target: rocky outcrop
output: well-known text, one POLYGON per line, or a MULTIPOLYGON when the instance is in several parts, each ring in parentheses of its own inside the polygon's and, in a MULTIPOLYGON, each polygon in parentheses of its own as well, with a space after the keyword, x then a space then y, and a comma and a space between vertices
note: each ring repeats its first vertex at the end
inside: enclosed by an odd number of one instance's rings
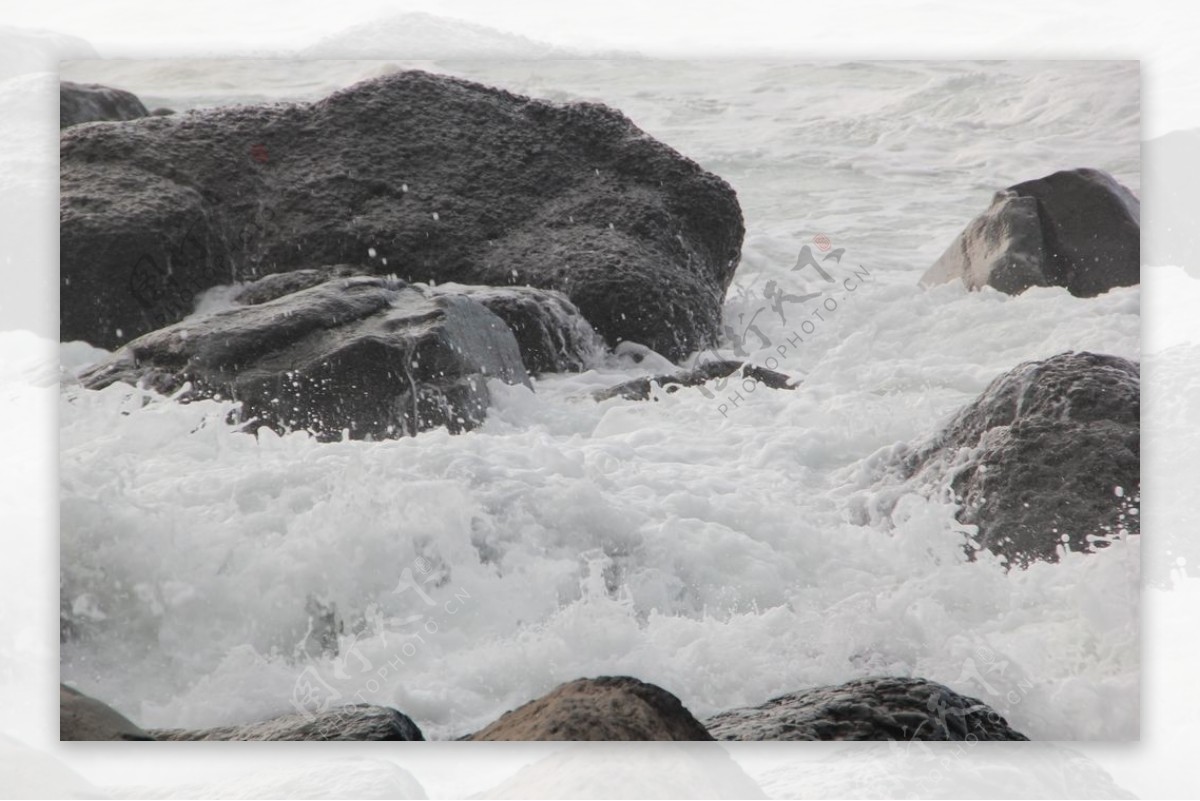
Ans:
POLYGON ((580 679, 560 686, 548 694, 506 714, 482 730, 464 739, 472 740, 603 741, 650 740, 688 741, 713 739, 675 696, 656 686, 630 677, 600 677, 592 679, 580 679))
POLYGON ((240 306, 181 322, 135 340, 80 376, 85 388, 99 389, 118 381, 142 385, 183 400, 217 397, 241 402, 240 420, 267 424, 279 430, 309 430, 326 439, 337 439, 347 430, 351 438, 385 439, 443 426, 456 433, 482 422, 489 404, 488 379, 528 383, 515 337, 501 319, 465 294, 435 294, 393 279, 358 276, 330 280, 253 305, 240 306))
POLYGON ((1010 728, 1004 718, 979 700, 963 696, 940 684, 918 678, 885 677, 854 680, 841 685, 821 687, 777 697, 760 706, 721 713, 704 722, 715 739, 744 741, 815 740, 857 741, 876 740, 906 741, 1027 740, 1025 736, 1010 728))
POLYGON ((667 393, 673 393, 684 387, 702 386, 709 381, 726 378, 738 372, 740 382, 751 382, 775 389, 795 389, 799 381, 781 373, 759 366, 732 360, 719 360, 702 363, 691 369, 665 375, 637 378, 594 393, 593 397, 597 402, 617 397, 633 400, 646 400, 651 397, 653 386, 663 387, 667 393))
POLYGON ((68 81, 60 81, 60 129, 86 122, 103 121, 126 121, 148 116, 149 112, 139 99, 130 92, 94 84, 81 84, 68 81))
POLYGON ((316 103, 215 109, 116 125, 67 129, 61 139, 61 338, 111 348, 183 318, 193 310, 196 295, 209 288, 324 264, 348 264, 407 281, 531 287, 561 291, 610 344, 635 340, 675 360, 716 342, 723 298, 738 262, 744 228, 735 193, 725 182, 641 131, 619 112, 595 103, 556 105, 457 79, 413 71, 360 83, 316 103))
POLYGON ((972 221, 921 279, 921 283, 928 286, 961 279, 970 290, 988 285, 1008 294, 1018 294, 1033 286, 1064 286, 1075 296, 1092 297, 1116 287, 1136 285, 1140 282, 1140 201, 1126 188, 1105 172, 1091 169, 1073 169, 1014 185, 996 194, 990 207, 972 221))
POLYGON ((958 413, 945 429, 907 455, 905 469, 915 482, 934 491, 948 489, 960 504, 959 521, 978 527, 977 544, 1007 558, 1012 565, 1026 565, 1036 560, 1057 561, 1060 547, 1083 552, 1105 546, 1111 537, 1139 533, 1140 467, 1140 373, 1138 364, 1118 357, 1084 352, 1062 354, 1046 360, 1024 363, 994 380, 978 399, 958 413))
POLYGON ((258 723, 198 730, 170 729, 157 729, 150 731, 156 740, 199 741, 420 741, 425 740, 419 728, 407 716, 392 708, 363 704, 357 704, 334 708, 317 714, 289 714, 258 723))
POLYGON ((64 684, 60 684, 60 728, 59 739, 63 741, 154 740, 153 736, 140 728, 111 707, 64 684))

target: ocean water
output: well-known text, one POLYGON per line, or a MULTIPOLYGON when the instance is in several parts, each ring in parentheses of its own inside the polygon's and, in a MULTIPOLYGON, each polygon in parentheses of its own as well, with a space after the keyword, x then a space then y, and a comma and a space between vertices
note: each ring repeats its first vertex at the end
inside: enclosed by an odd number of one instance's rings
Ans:
POLYGON ((1079 300, 1061 289, 1036 289, 1016 297, 950 285, 922 290, 916 280, 999 187, 1066 167, 1098 166, 1139 192, 1139 78, 1136 63, 814 63, 642 59, 437 62, 68 63, 62 76, 135 90, 153 108, 317 98, 360 79, 411 66, 454 74, 552 100, 600 100, 734 185, 748 223, 742 263, 726 303, 722 356, 744 355, 803 379, 794 392, 716 384, 660 396, 653 402, 591 401, 588 393, 650 370, 613 357, 578 375, 546 377, 531 390, 497 385, 487 424, 463 437, 436 431, 398 441, 318 443, 304 434, 246 436, 225 425, 226 403, 181 405, 124 387, 82 392, 69 376, 102 354, 80 343, 63 344, 59 395, 62 605, 74 637, 62 644, 62 678, 148 726, 206 726, 250 721, 318 703, 374 702, 403 709, 432 738, 460 737, 560 683, 580 676, 623 673, 661 684, 701 716, 805 687, 882 673, 923 675, 986 701, 1034 739, 1126 739, 1138 736, 1138 540, 1010 574, 992 557, 965 562, 953 505, 904 493, 885 477, 895 446, 929 435, 1000 373, 1022 361, 1080 348, 1139 358, 1140 287, 1079 300), (824 261, 830 282, 811 268, 794 269, 805 246, 819 256, 842 249, 841 261, 824 261), (339 655, 321 649, 331 619, 339 655), (900 495, 888 520, 871 512, 900 495))

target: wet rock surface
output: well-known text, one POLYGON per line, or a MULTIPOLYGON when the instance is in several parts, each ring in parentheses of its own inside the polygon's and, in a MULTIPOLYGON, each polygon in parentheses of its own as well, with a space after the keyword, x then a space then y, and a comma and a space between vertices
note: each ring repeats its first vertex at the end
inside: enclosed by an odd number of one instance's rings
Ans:
POLYGON ((977 544, 1005 557, 1015 566, 1037 561, 1056 561, 1060 547, 1083 552, 1105 545, 1110 537, 1140 533, 1140 370, 1138 364, 1119 357, 1083 352, 1061 354, 1046 360, 1024 363, 994 380, 977 400, 960 411, 943 431, 908 455, 906 469, 920 483, 945 485, 960 504, 959 521, 978 526, 977 544))
POLYGON ((733 360, 721 360, 703 363, 691 369, 665 375, 637 378, 594 393, 593 397, 597 402, 617 397, 633 400, 646 400, 651 398, 654 386, 661 387, 668 393, 677 392, 680 388, 701 386, 709 381, 727 378, 738 374, 734 382, 749 381, 774 389, 795 389, 799 381, 781 373, 759 366, 733 360))
POLYGON ((104 121, 125 121, 145 117, 150 114, 140 100, 131 92, 95 84, 81 84, 68 81, 60 81, 60 129, 87 122, 104 121))
POLYGON ((1140 202, 1134 194, 1102 170, 1075 169, 1020 183, 997 193, 988 209, 973 220, 920 280, 927 286, 961 279, 971 290, 987 285, 1009 294, 1018 294, 1033 286, 1064 286, 1075 296, 1092 297, 1116 287, 1140 284, 1140 202))
POLYGON ((841 685, 821 687, 781 696, 757 707, 729 711, 707 719, 704 724, 716 739, 745 741, 820 740, 856 741, 871 740, 913 741, 1028 740, 1025 736, 1010 728, 1004 718, 979 700, 961 695, 940 684, 917 678, 886 677, 855 680, 841 685))
POLYGON ((560 686, 548 694, 504 715, 492 724, 466 738, 470 740, 536 740, 543 741, 572 740, 576 741, 657 740, 691 741, 713 739, 674 695, 654 685, 629 677, 601 677, 592 679, 580 679, 560 686))
POLYGON ((728 184, 643 132, 617 111, 595 103, 556 105, 457 79, 413 71, 362 82, 312 104, 234 107, 148 118, 119 126, 85 126, 64 131, 61 143, 61 338, 111 348, 191 314, 196 295, 209 288, 322 264, 349 264, 414 282, 536 287, 561 291, 608 342, 638 341, 676 361, 716 342, 723 298, 740 256, 744 227, 736 196, 728 184))
POLYGON ((334 708, 315 714, 289 714, 266 721, 242 725, 195 730, 175 729, 152 729, 154 739, 182 741, 423 741, 424 737, 418 727, 405 715, 392 708, 365 704, 358 704, 334 708))
POLYGON ((529 383, 515 338, 502 320, 466 295, 434 294, 393 279, 360 276, 334 279, 266 301, 193 318, 139 338, 80 376, 85 388, 99 389, 118 381, 142 385, 181 399, 216 397, 241 401, 241 421, 266 424, 280 430, 307 430, 327 438, 390 438, 444 426, 454 433, 470 429, 483 421, 490 400, 486 382, 492 378, 515 384, 529 383))
POLYGON ((64 684, 60 684, 60 741, 151 740, 155 738, 109 706, 64 684))

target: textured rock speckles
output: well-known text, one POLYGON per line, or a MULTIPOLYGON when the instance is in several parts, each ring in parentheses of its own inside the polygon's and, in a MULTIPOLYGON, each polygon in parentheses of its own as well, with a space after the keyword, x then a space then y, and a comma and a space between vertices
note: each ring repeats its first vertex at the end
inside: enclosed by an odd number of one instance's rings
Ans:
POLYGON ((929 741, 1028 740, 1025 736, 1010 728, 1004 718, 979 700, 961 695, 940 684, 917 678, 884 677, 854 680, 841 685, 815 688, 778 697, 760 706, 721 713, 704 722, 710 732, 718 740, 854 740, 929 741))
POLYGON ((561 291, 608 342, 637 341, 675 360, 716 343, 723 299, 739 260, 744 227, 735 193, 725 182, 641 131, 619 112, 598 104, 555 105, 462 80, 418 72, 402 72, 352 86, 313 104, 227 108, 150 118, 119 126, 85 126, 64 131, 61 144, 61 338, 111 348, 187 316, 197 294, 209 288, 324 264, 349 264, 414 282, 536 287, 561 291))
POLYGON ((960 411, 942 431, 908 455, 905 468, 919 486, 948 488, 961 507, 959 521, 979 527, 976 542, 1019 566, 1035 561, 1055 561, 1061 548, 1082 551, 1104 546, 1111 537, 1140 533, 1140 369, 1136 363, 1114 356, 1082 352, 1061 354, 1046 360, 1024 363, 994 380, 978 399, 960 411))

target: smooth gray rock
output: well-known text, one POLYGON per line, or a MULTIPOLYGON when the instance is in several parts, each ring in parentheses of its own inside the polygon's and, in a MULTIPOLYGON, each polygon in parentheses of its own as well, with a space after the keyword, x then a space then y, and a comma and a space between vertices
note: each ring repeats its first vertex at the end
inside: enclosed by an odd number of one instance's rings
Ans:
POLYGON ((948 487, 961 506, 959 521, 979 526, 975 543, 1007 558, 1012 565, 1024 566, 1034 561, 1057 561, 1060 546, 1082 552, 1106 546, 1112 536, 1140 533, 1140 372, 1138 364, 1115 356, 1071 352, 1045 360, 1024 363, 994 380, 978 399, 959 412, 941 432, 906 456, 905 470, 915 481, 928 487, 948 487))
MULTIPOLYGON (((603 349, 603 342, 573 304, 560 292, 529 287, 484 287, 451 283, 430 287, 420 286, 434 295, 457 295, 471 298, 498 316, 509 326, 517 340, 526 369, 531 374, 582 371, 603 349)), ((243 286, 232 300, 237 303, 252 305, 268 301, 324 282, 333 278, 364 274, 363 269, 347 265, 336 265, 269 275, 243 286)))
POLYGON ((198 730, 172 729, 155 729, 150 731, 156 740, 198 741, 424 741, 423 734, 412 720, 395 709, 367 704, 356 704, 331 709, 315 714, 288 714, 266 721, 241 725, 198 730))
POLYGON ((149 112, 136 95, 124 90, 116 89, 96 84, 81 84, 68 81, 60 81, 60 129, 86 122, 103 121, 126 121, 148 116, 149 112))
POLYGON ((514 336, 502 320, 475 301, 462 295, 434 294, 393 279, 362 276, 335 279, 254 305, 241 306, 181 322, 135 340, 80 376, 85 388, 99 389, 118 381, 145 385, 164 394, 176 394, 190 384, 180 399, 216 397, 241 401, 241 421, 266 423, 279 430, 310 430, 325 439, 337 439, 347 429, 351 438, 390 439, 445 425, 453 434, 473 427, 484 420, 489 402, 487 379, 529 384, 514 336))
POLYGON ((109 706, 64 684, 60 684, 60 741, 152 740, 155 738, 109 706))
POLYGON ((571 741, 624 741, 637 740, 708 741, 713 739, 675 696, 659 687, 627 676, 580 679, 561 685, 548 694, 504 715, 488 726, 464 739, 472 740, 571 741))
POLYGON ((754 381, 772 389, 795 389, 799 381, 781 373, 759 366, 732 360, 717 360, 703 363, 691 369, 665 375, 637 378, 594 393, 593 397, 597 402, 617 397, 633 400, 646 400, 650 398, 654 386, 664 387, 667 393, 674 393, 682 387, 700 386, 711 380, 726 378, 738 372, 739 378, 734 389, 738 389, 742 380, 754 381))
POLYGON ((704 724, 717 740, 760 741, 802 740, 807 741, 915 741, 1024 740, 1028 738, 1010 728, 1004 718, 979 700, 961 695, 940 684, 919 678, 884 677, 854 680, 841 685, 820 687, 777 697, 760 706, 729 711, 707 719, 704 724))
POLYGON ((478 302, 502 319, 512 330, 517 340, 526 369, 533 374, 583 371, 603 349, 603 341, 573 303, 561 292, 530 287, 482 287, 450 283, 437 286, 432 290, 437 293, 461 294, 478 302))
POLYGON ((409 71, 360 83, 315 103, 224 108, 142 119, 121 126, 83 126, 65 131, 60 144, 61 338, 112 348, 185 317, 202 290, 320 264, 349 264, 414 282, 536 287, 562 291, 609 344, 635 340, 675 360, 716 343, 723 299, 739 259, 744 227, 735 193, 728 184, 644 133, 614 109, 591 103, 557 105, 454 78, 409 71))
POLYGON ((1075 296, 1092 297, 1115 287, 1137 285, 1140 281, 1140 201, 1126 188, 1102 170, 1073 169, 1014 185, 996 194, 989 208, 973 220, 920 280, 926 287, 961 279, 970 290, 988 285, 1008 294, 1018 294, 1033 286, 1064 286, 1075 296))

